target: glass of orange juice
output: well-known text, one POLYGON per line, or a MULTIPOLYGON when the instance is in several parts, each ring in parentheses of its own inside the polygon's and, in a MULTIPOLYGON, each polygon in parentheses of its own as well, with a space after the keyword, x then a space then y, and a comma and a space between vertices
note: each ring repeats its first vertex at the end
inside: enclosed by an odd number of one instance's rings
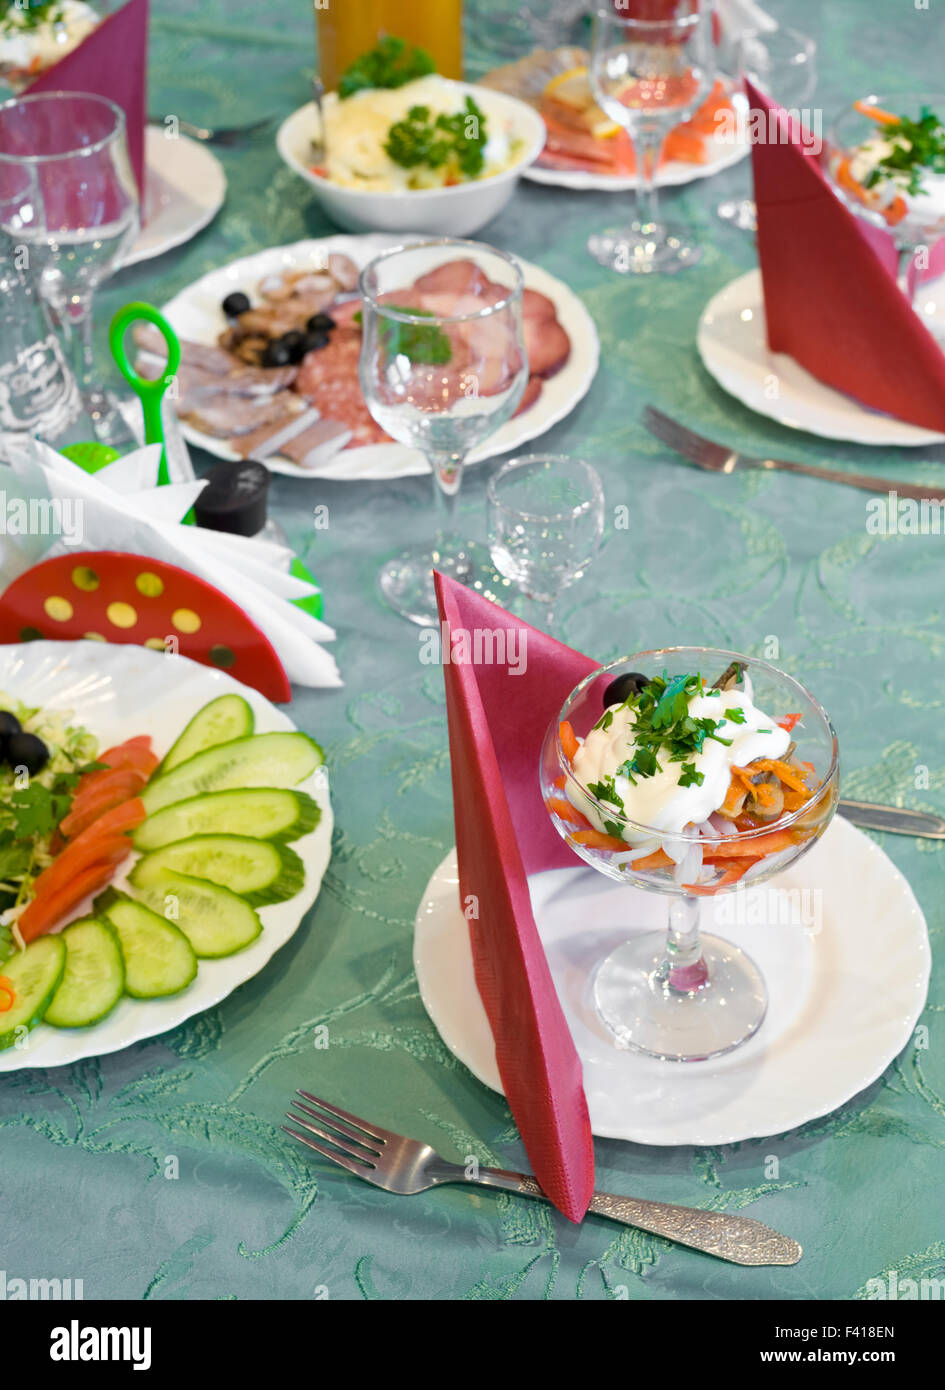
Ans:
POLYGON ((462 78, 462 0, 314 0, 318 39, 319 72, 326 90, 335 90, 341 75, 354 60, 374 47, 384 36, 396 36, 431 53, 437 73, 449 78, 462 78))

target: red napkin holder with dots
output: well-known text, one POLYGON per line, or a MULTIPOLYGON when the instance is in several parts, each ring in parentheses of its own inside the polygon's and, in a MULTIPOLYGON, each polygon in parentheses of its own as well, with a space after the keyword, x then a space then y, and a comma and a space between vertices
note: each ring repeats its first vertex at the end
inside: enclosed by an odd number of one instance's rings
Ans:
POLYGON ((291 688, 284 668, 268 638, 238 605, 213 586, 184 569, 158 560, 116 551, 93 551, 64 554, 44 560, 17 577, 0 597, 0 644, 40 638, 59 640, 87 639, 139 645, 181 654, 205 665, 220 669, 277 703, 291 700, 291 688))

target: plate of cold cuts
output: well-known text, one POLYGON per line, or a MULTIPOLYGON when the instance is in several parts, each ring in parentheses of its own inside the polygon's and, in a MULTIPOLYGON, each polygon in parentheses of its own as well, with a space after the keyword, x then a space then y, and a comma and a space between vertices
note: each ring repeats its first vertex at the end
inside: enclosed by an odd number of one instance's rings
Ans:
MULTIPOLYGON (((181 340, 182 356, 177 378, 177 412, 187 441, 223 459, 255 458, 284 475, 342 480, 380 480, 428 473, 429 466, 419 452, 391 440, 369 414, 358 380, 361 333, 357 284, 359 271, 381 251, 405 238, 370 233, 305 240, 241 258, 203 276, 164 306, 163 312, 181 340), (286 341, 293 346, 294 361, 284 362, 286 341), (300 356, 297 336, 302 335, 305 349, 300 356)), ((583 303, 567 286, 537 266, 521 261, 524 276, 523 325, 531 376, 517 414, 469 458, 472 463, 513 450, 540 435, 571 412, 590 387, 598 365, 599 343, 594 323, 583 303)), ((162 337, 150 324, 135 327, 138 370, 154 380, 164 372, 166 358, 162 337)), ((437 266, 437 296, 468 293, 465 277, 476 268, 459 257, 437 266)))

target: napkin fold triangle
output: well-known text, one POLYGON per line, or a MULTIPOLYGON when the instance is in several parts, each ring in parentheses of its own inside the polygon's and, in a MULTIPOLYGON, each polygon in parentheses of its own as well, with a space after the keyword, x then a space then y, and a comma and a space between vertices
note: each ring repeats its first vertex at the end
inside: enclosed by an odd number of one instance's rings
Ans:
POLYGON ((593 1144, 580 1062, 558 998, 532 911, 526 874, 548 868, 574 865, 575 859, 553 827, 542 802, 538 778, 540 752, 545 732, 576 683, 599 665, 447 577, 436 574, 447 706, 461 903, 469 924, 476 979, 494 1038, 500 1077, 536 1177, 547 1196, 572 1221, 582 1220, 595 1186, 593 1144))
POLYGON ((130 159, 143 208, 145 192, 145 145, 149 0, 128 0, 123 7, 105 18, 77 47, 47 70, 29 86, 28 94, 57 91, 86 93, 111 100, 124 111, 126 119, 126 135, 130 159))
POLYGON ((858 399, 867 406, 931 430, 945 432, 945 355, 897 286, 888 238, 856 217, 835 194, 819 164, 815 145, 790 114, 746 81, 751 111, 761 113, 766 138, 751 144, 758 222, 758 249, 763 281, 768 344, 772 351, 788 354, 819 380, 858 399))

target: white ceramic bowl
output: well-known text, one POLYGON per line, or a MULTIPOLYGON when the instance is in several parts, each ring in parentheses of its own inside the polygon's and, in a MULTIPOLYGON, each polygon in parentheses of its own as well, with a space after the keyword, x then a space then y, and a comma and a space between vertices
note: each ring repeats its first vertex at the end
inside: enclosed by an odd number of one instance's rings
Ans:
POLYGON ((335 184, 310 172, 310 141, 318 129, 318 117, 313 103, 301 107, 284 121, 276 136, 277 149, 287 165, 308 182, 323 210, 338 226, 351 231, 414 232, 465 237, 479 230, 502 210, 509 201, 522 173, 536 160, 545 143, 545 126, 539 114, 525 103, 504 94, 468 83, 450 82, 464 94, 472 95, 488 117, 490 111, 512 123, 513 134, 523 142, 522 156, 512 167, 488 178, 444 188, 389 192, 362 191, 335 184))

